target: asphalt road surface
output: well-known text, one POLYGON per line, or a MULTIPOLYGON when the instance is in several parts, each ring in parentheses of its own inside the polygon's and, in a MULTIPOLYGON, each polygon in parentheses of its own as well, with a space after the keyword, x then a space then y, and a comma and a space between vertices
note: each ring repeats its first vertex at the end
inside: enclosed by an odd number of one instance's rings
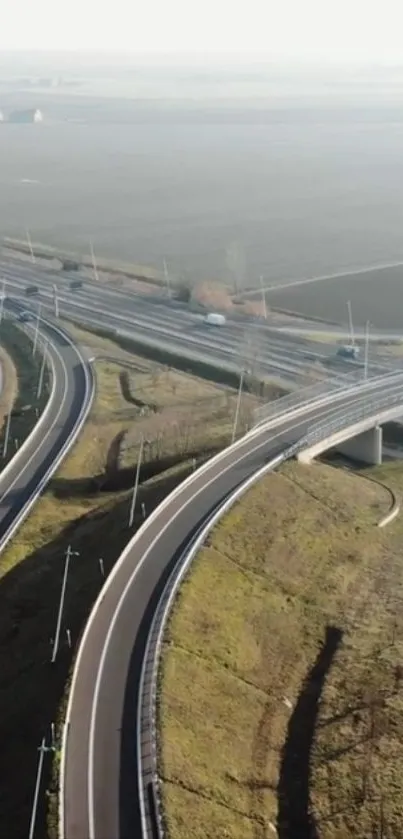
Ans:
MULTIPOLYGON (((302 382, 318 362, 330 367, 332 372, 348 372, 355 364, 336 356, 336 345, 330 340, 328 344, 315 342, 300 333, 293 335, 274 326, 261 323, 256 327, 257 322, 247 318, 240 320, 229 320, 224 328, 207 327, 202 321, 201 316, 176 303, 116 290, 85 280, 82 290, 69 291, 68 281, 75 277, 20 262, 3 259, 0 263, 1 274, 7 281, 7 289, 24 295, 26 284, 35 283, 40 289, 40 298, 45 305, 52 306, 53 296, 53 283, 57 288, 60 313, 72 318, 85 316, 96 325, 122 329, 134 338, 157 343, 186 356, 229 366, 238 371, 242 364, 257 364, 261 371, 284 380, 302 382)), ((371 363, 374 369, 385 370, 385 364, 376 358, 376 352, 371 350, 371 363)), ((26 298, 27 306, 36 306, 35 299, 26 298)))
MULTIPOLYGON (((182 489, 144 530, 114 577, 112 585, 105 590, 98 610, 89 625, 71 698, 71 712, 65 757, 64 839, 132 839, 141 835, 137 769, 137 706, 139 681, 147 634, 159 594, 170 570, 191 536, 218 503, 256 470, 306 433, 314 422, 331 415, 334 410, 334 403, 332 407, 312 408, 301 418, 279 422, 276 428, 259 432, 257 436, 245 439, 236 451, 227 452, 219 463, 214 463, 201 475, 195 474, 192 484, 182 489)), ((363 403, 366 397, 349 394, 337 406, 338 410, 363 403)), ((376 387, 371 394, 384 393, 385 384, 376 387)))
MULTIPOLYGON (((71 344, 49 325, 42 324, 41 334, 49 339, 48 348, 53 360, 55 372, 55 395, 45 421, 34 431, 25 448, 23 462, 20 457, 12 461, 4 472, 0 474, 0 546, 4 543, 21 511, 34 495, 38 486, 55 460, 65 442, 75 427, 85 401, 87 391, 85 371, 77 352, 71 344)), ((12 420, 9 434, 12 436, 12 420)))

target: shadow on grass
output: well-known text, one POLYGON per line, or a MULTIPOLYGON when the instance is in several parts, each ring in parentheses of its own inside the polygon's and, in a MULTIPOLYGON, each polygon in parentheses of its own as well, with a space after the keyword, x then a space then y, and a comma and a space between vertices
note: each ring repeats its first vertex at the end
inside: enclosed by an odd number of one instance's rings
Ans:
POLYGON ((135 397, 132 393, 130 376, 128 371, 124 370, 119 373, 119 379, 122 395, 125 401, 141 409, 145 409, 154 413, 158 413, 158 406, 154 403, 149 403, 135 397))
MULTIPOLYGON (((112 468, 95 476, 74 479, 56 478, 52 481, 51 487, 53 495, 57 498, 76 498, 93 495, 128 490, 133 487, 136 465, 117 469, 112 468)), ((190 449, 182 454, 176 453, 142 463, 140 474, 140 486, 168 470, 178 467, 184 462, 195 458, 198 466, 221 449, 217 446, 190 449)), ((115 448, 116 455, 116 437, 112 444, 115 448)), ((121 441, 117 441, 120 447, 121 441)))
POLYGON ((317 720, 319 702, 325 681, 342 640, 342 630, 333 626, 327 626, 325 639, 314 664, 307 675, 289 721, 286 741, 282 751, 278 792, 278 809, 277 830, 279 839, 318 839, 319 835, 316 827, 315 820, 311 812, 309 790, 311 753, 317 720))
MULTIPOLYGON (((108 500, 94 511, 71 523, 54 539, 30 554, 0 580, 0 663, 1 679, 0 702, 0 836, 15 839, 27 836, 31 813, 38 757, 38 747, 44 735, 50 743, 50 723, 56 722, 73 658, 67 642, 66 629, 70 630, 73 647, 77 645, 90 609, 103 583, 99 562, 101 556, 107 576, 133 532, 127 529, 128 498, 108 500), (69 543, 79 556, 72 556, 67 584, 59 652, 55 665, 50 663, 64 568, 64 554, 69 543)), ((45 758, 35 839, 56 838, 57 829, 54 823, 49 834, 46 825, 47 796, 44 791, 51 788, 52 757, 48 753, 45 758)), ((185 475, 181 473, 162 479, 149 488, 142 488, 139 500, 145 500, 148 514, 185 475)))

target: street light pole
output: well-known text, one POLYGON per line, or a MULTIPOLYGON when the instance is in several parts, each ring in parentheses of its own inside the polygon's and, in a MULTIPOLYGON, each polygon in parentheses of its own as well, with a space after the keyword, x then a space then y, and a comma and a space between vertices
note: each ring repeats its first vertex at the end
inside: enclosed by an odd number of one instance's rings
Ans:
POLYGON ((90 244, 92 261, 94 273, 94 277, 97 282, 99 281, 99 277, 97 268, 93 244, 92 240, 91 239, 90 244))
POLYGON ((351 341, 351 345, 355 347, 355 340, 353 324, 352 315, 351 301, 347 301, 348 314, 349 318, 349 324, 351 341))
POLYGON ((12 411, 12 407, 10 406, 9 412, 7 416, 7 419, 5 432, 5 436, 3 448, 2 457, 5 458, 7 453, 8 444, 10 432, 11 418, 12 411))
POLYGON ((59 309, 57 293, 57 287, 54 283, 53 287, 54 301, 54 309, 55 317, 58 318, 59 316, 59 309))
POLYGON ((6 294, 5 293, 6 281, 4 278, 2 285, 2 290, 0 304, 0 324, 3 318, 4 303, 6 294))
POLYGON ((364 367, 364 379, 366 380, 368 376, 369 349, 369 336, 370 322, 368 321, 366 322, 365 339, 365 344, 364 367))
POLYGON ((163 262, 164 266, 164 276, 167 287, 167 291, 169 299, 171 296, 171 291, 169 274, 166 260, 164 258, 163 262))
POLYGON ((35 264, 35 258, 30 235, 29 231, 27 228, 26 232, 28 244, 30 252, 31 258, 32 263, 35 264))
POLYGON ((52 654, 51 663, 55 662, 59 645, 60 634, 63 610, 65 595, 70 559, 72 555, 79 555, 78 551, 72 551, 71 547, 69 544, 65 556, 65 563, 63 579, 58 613, 56 630, 52 654))
POLYGON ((43 767, 44 755, 47 750, 45 737, 43 738, 39 750, 39 755, 35 787, 33 803, 31 814, 29 833, 29 839, 33 839, 35 830, 36 819, 39 795, 43 767))
POLYGON ((144 441, 144 437, 142 434, 141 438, 137 464, 131 504, 129 518, 129 527, 132 527, 133 523, 138 489, 139 480, 141 464, 143 451, 144 441))
POLYGON ((35 354, 37 345, 39 329, 40 318, 41 308, 41 303, 39 303, 38 307, 38 311, 35 329, 33 348, 33 357, 35 354))
POLYGON ((235 438, 238 424, 239 413, 240 409, 242 393, 244 379, 245 373, 245 368, 242 368, 240 377, 238 393, 235 413, 232 432, 232 438, 231 442, 234 443, 235 438))
POLYGON ((262 297, 263 309, 264 319, 267 320, 267 312, 266 299, 264 285, 263 281, 263 277, 261 274, 259 278, 260 282, 262 297))
POLYGON ((44 345, 43 350, 42 364, 41 365, 38 384, 37 393, 37 399, 39 400, 41 395, 43 383, 44 373, 46 360, 47 346, 47 341, 44 345))

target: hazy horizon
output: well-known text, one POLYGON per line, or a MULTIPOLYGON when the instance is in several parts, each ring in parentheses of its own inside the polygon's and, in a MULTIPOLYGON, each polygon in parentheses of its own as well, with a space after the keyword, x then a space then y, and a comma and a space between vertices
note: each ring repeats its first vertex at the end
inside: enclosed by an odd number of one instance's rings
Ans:
POLYGON ((206 0, 197 7, 186 0, 150 0, 147 4, 135 5, 129 0, 114 0, 113 5, 102 6, 97 0, 72 0, 67 4, 58 4, 51 0, 19 0, 4 0, 5 5, 0 34, 0 50, 48 50, 103 51, 154 55, 159 53, 225 56, 264 56, 271 60, 351 64, 359 64, 363 62, 388 64, 402 61, 401 36, 403 10, 399 0, 383 0, 381 8, 374 0, 341 0, 330 6, 321 0, 285 0, 280 4, 267 5, 267 0, 252 0, 235 5, 232 0, 206 0))

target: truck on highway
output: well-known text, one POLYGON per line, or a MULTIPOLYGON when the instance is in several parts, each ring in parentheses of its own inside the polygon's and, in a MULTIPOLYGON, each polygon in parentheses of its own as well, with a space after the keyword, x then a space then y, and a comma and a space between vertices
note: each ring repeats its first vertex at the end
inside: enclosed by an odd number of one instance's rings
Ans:
POLYGON ((217 326, 221 326, 225 325, 226 321, 226 317, 222 314, 216 313, 211 312, 211 313, 206 314, 204 318, 204 322, 209 325, 217 326))
POLYGON ((358 359, 359 353, 359 347, 353 344, 349 345, 345 345, 340 347, 337 351, 337 355, 344 358, 354 360, 358 359))

